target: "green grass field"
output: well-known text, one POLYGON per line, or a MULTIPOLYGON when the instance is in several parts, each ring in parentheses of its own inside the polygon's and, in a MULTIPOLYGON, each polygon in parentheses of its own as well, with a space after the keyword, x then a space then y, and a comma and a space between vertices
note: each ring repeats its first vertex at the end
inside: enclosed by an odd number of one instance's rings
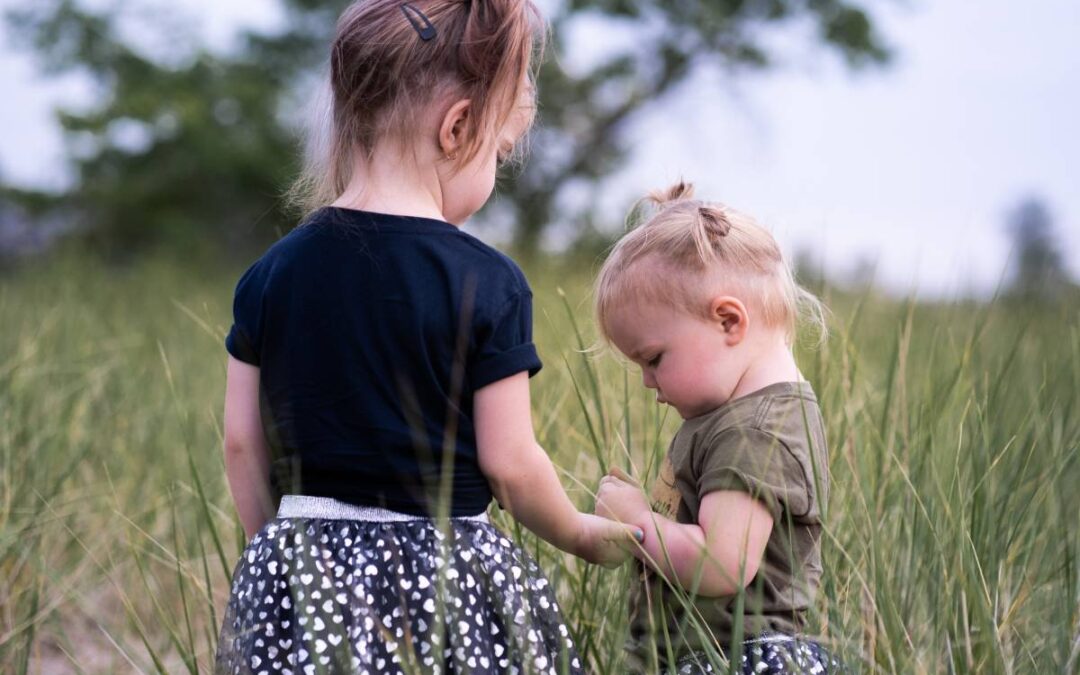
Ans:
MULTIPOLYGON (((833 310, 830 338, 822 349, 800 349, 800 365, 819 393, 831 445, 832 488, 824 539, 825 579, 813 625, 858 673, 1080 673, 1080 303, 1044 307, 912 304, 873 295, 825 295, 833 310)), ((226 485, 220 448, 225 356, 221 340, 228 327, 232 288, 239 271, 155 261, 118 269, 61 255, 0 278, 0 672, 210 672, 218 622, 227 594, 227 580, 243 543, 226 485)), ((586 509, 604 468, 617 463, 649 476, 679 420, 656 405, 638 377, 609 355, 582 354, 593 341, 587 270, 552 267, 529 272, 535 289, 536 338, 546 369, 533 381, 535 426, 577 504, 586 509)), ((577 563, 518 530, 499 513, 495 518, 543 561, 592 673, 619 673, 628 570, 606 571, 577 563)))

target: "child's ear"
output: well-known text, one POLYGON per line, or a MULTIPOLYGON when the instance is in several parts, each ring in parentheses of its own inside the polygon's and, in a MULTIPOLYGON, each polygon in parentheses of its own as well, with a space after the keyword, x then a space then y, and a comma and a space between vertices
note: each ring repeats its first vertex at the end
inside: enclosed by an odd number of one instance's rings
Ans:
POLYGON ((440 150, 447 159, 455 159, 458 152, 464 142, 465 131, 470 111, 471 102, 468 98, 454 102, 444 115, 439 131, 439 139, 440 150))
POLYGON ((717 296, 710 302, 710 317, 724 334, 726 341, 729 346, 737 345, 745 338, 749 325, 748 313, 744 304, 737 298, 730 296, 717 296))

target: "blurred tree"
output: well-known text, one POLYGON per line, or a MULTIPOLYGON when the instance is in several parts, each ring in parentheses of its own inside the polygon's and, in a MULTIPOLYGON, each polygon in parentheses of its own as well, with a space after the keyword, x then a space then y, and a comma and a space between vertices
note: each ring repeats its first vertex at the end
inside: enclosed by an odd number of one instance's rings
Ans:
POLYGON ((633 143, 625 132, 634 118, 652 106, 662 105, 666 97, 697 68, 716 67, 761 69, 772 64, 772 51, 766 46, 768 33, 801 21, 812 27, 823 44, 840 52, 851 67, 884 63, 889 56, 864 9, 844 0, 717 0, 706 2, 690 0, 568 0, 552 13, 554 57, 547 60, 540 73, 541 123, 535 134, 534 155, 508 191, 506 219, 516 227, 515 247, 524 254, 538 249, 544 229, 557 218, 570 221, 598 220, 591 204, 584 207, 584 213, 557 213, 558 196, 565 185, 589 189, 625 161, 633 143), (588 21, 589 39, 608 48, 606 57, 586 72, 572 72, 562 65, 572 63, 575 45, 570 41, 572 23, 588 21), (609 41, 608 31, 626 33, 623 39, 609 41))
POLYGON ((1013 240, 1014 262, 1009 294, 1031 300, 1052 300, 1057 298, 1072 285, 1060 247, 1054 232, 1054 225, 1049 210, 1043 201, 1036 197, 1028 197, 1019 203, 1008 217, 1008 230, 1013 240))
POLYGON ((0 184, 0 274, 13 265, 17 258, 44 250, 70 227, 71 217, 56 208, 55 196, 42 191, 11 188, 0 184))
POLYGON ((54 201, 68 212, 77 214, 79 230, 94 246, 115 257, 130 255, 152 245, 165 245, 187 251, 204 246, 230 250, 241 244, 267 239, 289 227, 278 198, 294 172, 295 138, 277 114, 284 84, 274 71, 244 56, 214 55, 194 46, 179 63, 164 63, 130 45, 120 37, 121 16, 113 12, 90 12, 71 0, 53 0, 8 13, 11 37, 36 51, 47 74, 75 72, 89 77, 101 96, 90 108, 61 110, 57 113, 75 175, 74 187, 54 201))
MULTIPOLYGON (((247 34, 243 48, 228 56, 197 50, 183 64, 165 64, 135 50, 119 36, 116 13, 89 11, 73 0, 46 0, 8 14, 12 36, 37 52, 48 72, 82 71, 92 75, 104 95, 92 109, 59 113, 77 172, 77 184, 65 198, 85 214, 87 229, 102 246, 123 251, 163 238, 206 238, 236 242, 252 239, 252 233, 279 231, 290 222, 279 197, 297 166, 290 120, 298 107, 297 86, 322 66, 334 22, 347 0, 283 0, 286 29, 276 34, 247 34)), ((566 187, 588 190, 625 160, 631 144, 624 131, 637 113, 658 104, 698 67, 763 68, 773 63, 767 37, 779 27, 809 26, 815 40, 840 53, 851 67, 883 63, 888 55, 867 14, 854 0, 677 0, 566 0, 545 5, 552 25, 553 52, 540 71, 541 122, 535 131, 531 161, 501 189, 503 196, 484 216, 514 233, 516 247, 526 255, 538 249, 544 229, 554 221, 595 222, 594 205, 569 213, 557 204, 566 187), (570 29, 585 25, 591 42, 612 47, 588 70, 562 67, 577 60, 570 29), (609 29, 630 37, 626 40, 607 40, 609 29)))

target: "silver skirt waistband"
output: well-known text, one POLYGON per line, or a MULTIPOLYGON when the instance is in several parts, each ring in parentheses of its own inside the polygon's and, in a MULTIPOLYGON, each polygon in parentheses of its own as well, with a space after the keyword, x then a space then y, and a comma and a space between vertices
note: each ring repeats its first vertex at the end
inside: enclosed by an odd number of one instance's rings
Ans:
MULTIPOLYGON (((355 505, 328 497, 289 494, 282 497, 277 514, 277 518, 309 518, 329 520, 348 520, 374 522, 406 522, 431 519, 424 516, 402 513, 377 507, 355 505)), ((490 523, 486 511, 474 516, 456 517, 451 520, 462 520, 483 523, 490 523)))

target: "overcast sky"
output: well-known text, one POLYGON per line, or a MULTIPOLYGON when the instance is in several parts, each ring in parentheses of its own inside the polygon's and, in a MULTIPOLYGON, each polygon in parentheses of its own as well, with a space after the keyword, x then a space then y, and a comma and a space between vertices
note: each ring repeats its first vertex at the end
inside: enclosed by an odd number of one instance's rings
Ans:
MULTIPOLYGON (((872 5, 880 28, 898 55, 887 70, 852 74, 823 52, 772 71, 740 78, 708 72, 680 89, 665 105, 642 117, 631 131, 636 145, 634 160, 595 194, 616 218, 638 194, 683 176, 697 183, 699 195, 727 202, 769 224, 788 251, 807 246, 820 253, 831 271, 840 275, 865 259, 876 263, 879 279, 893 289, 948 297, 968 289, 991 290, 1003 273, 1009 253, 1004 216, 1023 196, 1037 195, 1048 203, 1074 276, 1080 278, 1080 192, 1078 188, 1080 97, 1080 2, 1065 0, 1010 1, 898 0, 872 5)), ((64 175, 60 142, 50 111, 57 101, 87 100, 88 90, 79 80, 44 81, 26 56, 12 53, 5 40, 0 47, 0 86, 13 105, 0 106, 0 174, 8 181, 33 185, 63 185, 64 175)), ((192 25, 217 46, 226 48, 238 25, 272 28, 281 18, 273 1, 254 15, 255 2, 235 0, 176 0, 172 5, 191 17, 192 25)), ((17 0, 0 0, 0 9, 15 6, 17 0)))

